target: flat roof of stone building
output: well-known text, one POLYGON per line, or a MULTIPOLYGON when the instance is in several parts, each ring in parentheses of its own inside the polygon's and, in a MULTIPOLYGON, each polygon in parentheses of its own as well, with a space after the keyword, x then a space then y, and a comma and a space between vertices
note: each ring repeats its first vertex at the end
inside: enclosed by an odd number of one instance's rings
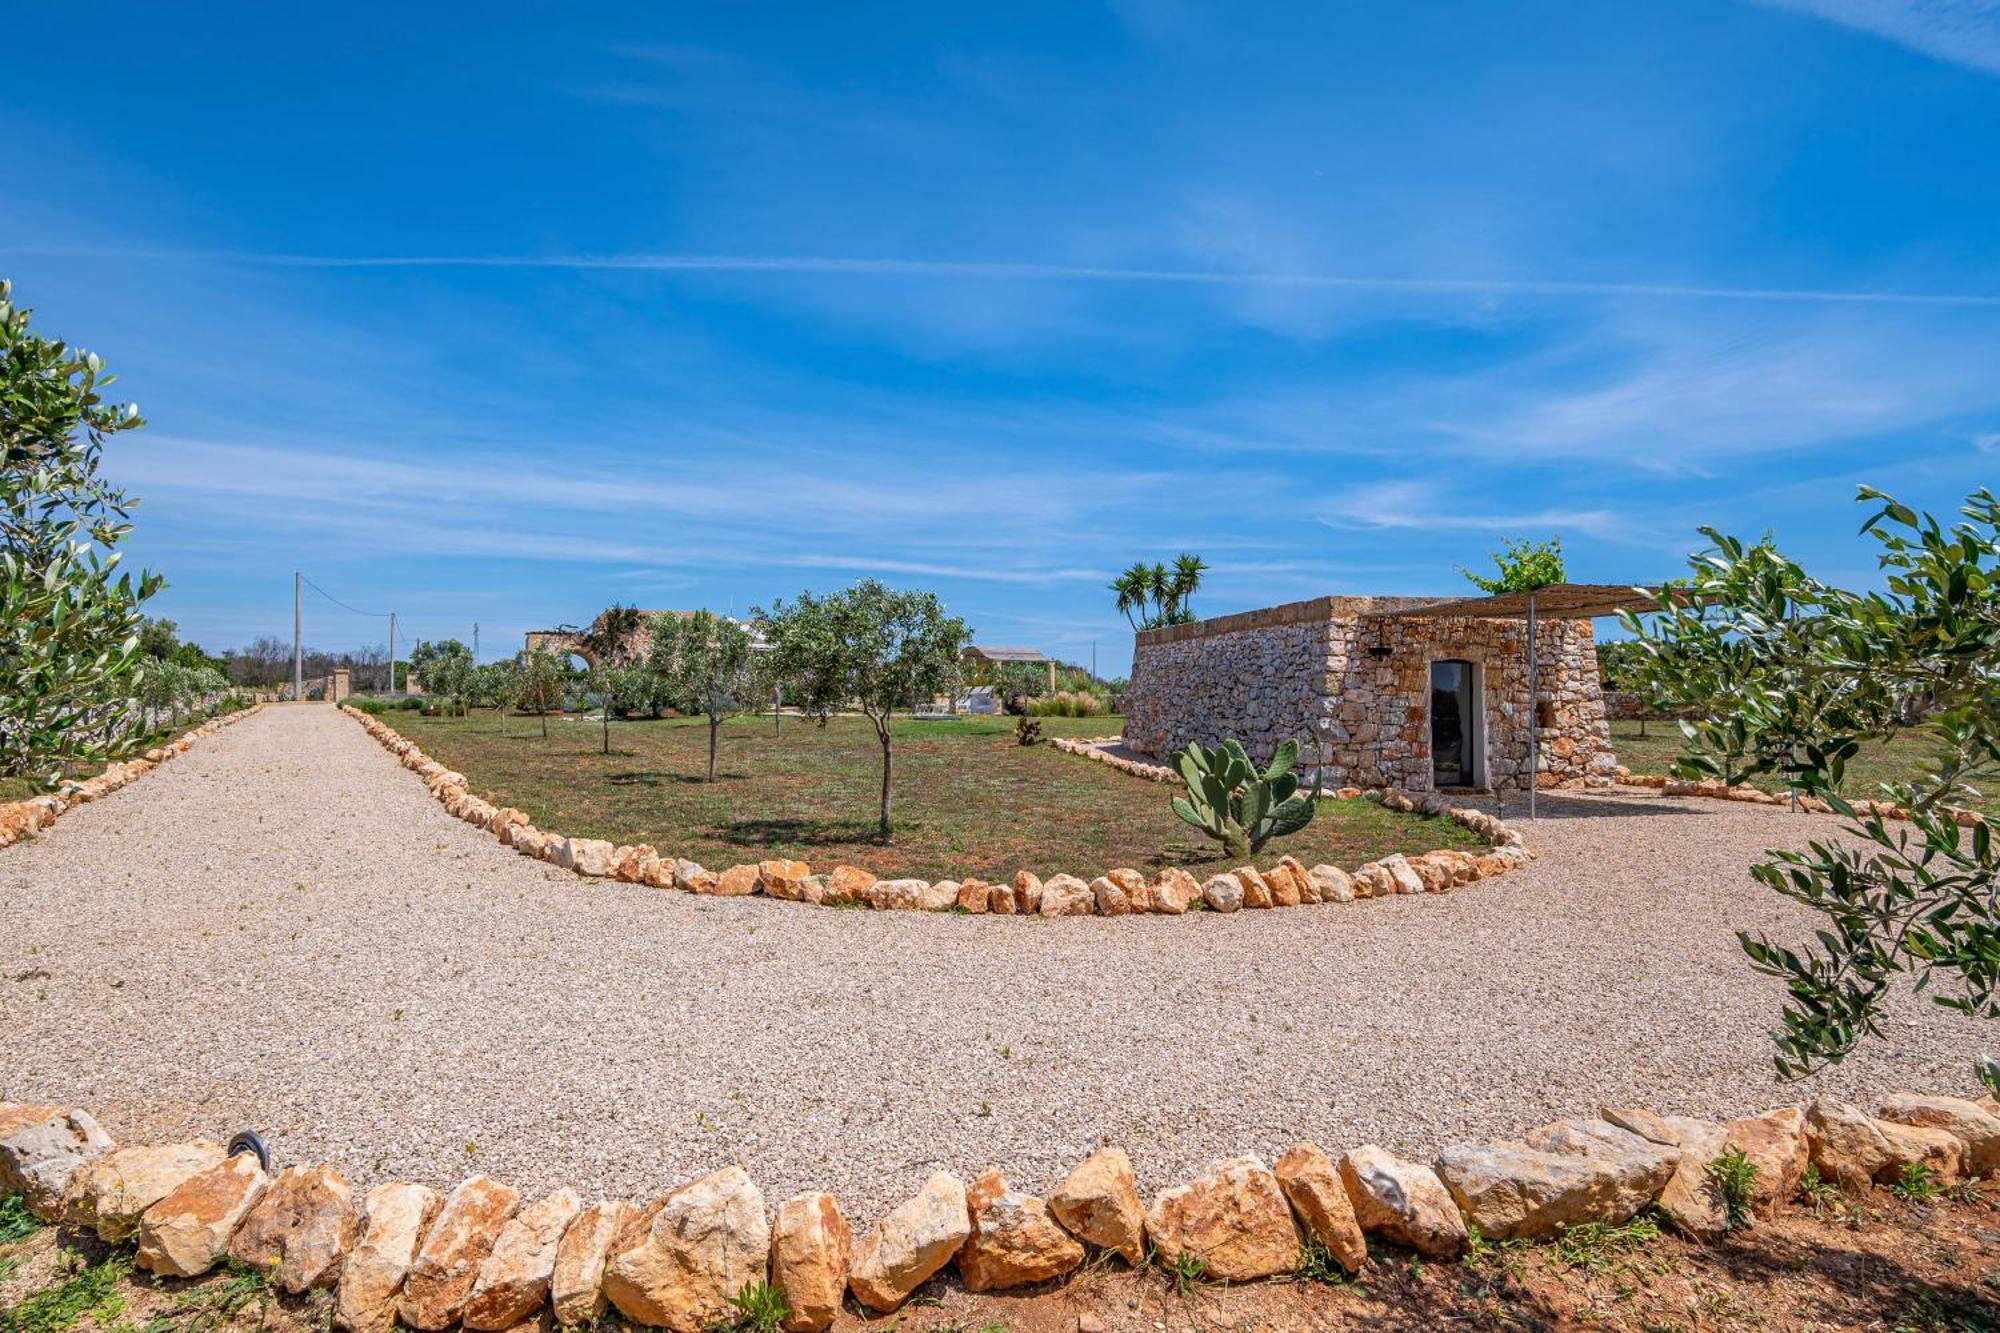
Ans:
MULTIPOLYGON (((1529 597, 1523 592, 1485 596, 1447 597, 1332 595, 1144 631, 1136 635, 1137 645, 1153 646, 1249 630, 1336 619, 1389 618, 1442 618, 1514 619, 1525 616, 1529 597)), ((1549 585, 1534 592, 1537 614, 1553 619, 1606 617, 1624 609, 1645 610, 1657 606, 1657 591, 1626 585, 1564 584, 1549 585)))

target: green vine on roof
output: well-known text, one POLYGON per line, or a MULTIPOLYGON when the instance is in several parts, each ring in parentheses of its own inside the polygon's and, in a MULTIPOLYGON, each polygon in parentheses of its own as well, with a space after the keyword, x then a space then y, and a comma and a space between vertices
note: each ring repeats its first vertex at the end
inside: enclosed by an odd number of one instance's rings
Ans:
POLYGON ((1523 592, 1565 582, 1566 574, 1559 536, 1544 542, 1532 542, 1525 538, 1506 538, 1503 550, 1489 555, 1498 572, 1496 577, 1485 577, 1460 565, 1459 570, 1468 580, 1488 594, 1523 592))

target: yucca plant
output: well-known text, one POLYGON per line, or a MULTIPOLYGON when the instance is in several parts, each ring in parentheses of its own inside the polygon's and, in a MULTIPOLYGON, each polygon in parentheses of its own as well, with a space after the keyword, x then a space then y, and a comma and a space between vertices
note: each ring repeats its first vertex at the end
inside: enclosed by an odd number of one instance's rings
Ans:
POLYGON ((1186 795, 1172 798, 1173 811, 1183 820, 1222 844, 1231 859, 1243 859, 1261 850, 1271 838, 1296 833, 1312 821, 1320 788, 1318 777, 1311 793, 1299 795, 1296 768, 1300 747, 1290 739, 1279 746, 1269 766, 1260 770, 1239 741, 1232 739, 1211 750, 1192 741, 1174 763, 1187 788, 1186 795))

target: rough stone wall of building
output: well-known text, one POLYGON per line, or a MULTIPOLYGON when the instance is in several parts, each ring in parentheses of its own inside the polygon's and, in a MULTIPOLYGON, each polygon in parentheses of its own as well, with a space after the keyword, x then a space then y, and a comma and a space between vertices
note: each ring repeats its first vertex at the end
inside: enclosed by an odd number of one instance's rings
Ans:
POLYGON ((1264 762, 1284 739, 1306 737, 1322 714, 1334 621, 1320 601, 1140 634, 1129 688, 1121 700, 1127 744, 1159 757, 1184 748, 1192 740, 1211 747, 1230 737, 1242 741, 1256 759, 1264 762))
MULTIPOLYGON (((1528 699, 1524 621, 1465 617, 1388 617, 1368 614, 1426 603, 1425 599, 1327 598, 1139 635, 1125 704, 1127 744, 1153 756, 1166 756, 1193 740, 1209 746, 1234 736, 1262 761, 1286 738, 1300 738, 1310 763, 1316 737, 1329 784, 1388 785, 1420 790, 1430 787, 1430 665, 1440 659, 1477 663, 1480 678, 1485 783, 1519 789, 1528 767, 1528 699)), ((1608 779, 1614 762, 1588 620, 1544 620, 1536 633, 1544 718, 1540 734, 1541 785, 1550 786, 1608 779)))

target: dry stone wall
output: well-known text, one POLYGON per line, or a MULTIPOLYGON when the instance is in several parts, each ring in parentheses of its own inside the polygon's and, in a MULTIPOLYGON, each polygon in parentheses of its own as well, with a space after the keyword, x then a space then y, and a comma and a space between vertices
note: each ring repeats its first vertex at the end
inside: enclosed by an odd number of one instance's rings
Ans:
MULTIPOLYGON (((1318 753, 1329 784, 1421 790, 1431 788, 1430 669, 1435 660, 1474 662, 1482 683, 1484 783, 1519 788, 1527 778, 1530 721, 1524 620, 1441 616, 1401 617, 1382 614, 1430 604, 1435 599, 1332 597, 1142 633, 1136 639, 1131 685, 1123 699, 1126 742, 1134 749, 1161 759, 1193 742, 1213 746, 1233 737, 1263 761, 1286 739, 1299 739, 1308 763, 1318 753)), ((1537 626, 1539 692, 1542 703, 1538 783, 1544 787, 1606 784, 1615 765, 1589 620, 1546 619, 1537 626)))

